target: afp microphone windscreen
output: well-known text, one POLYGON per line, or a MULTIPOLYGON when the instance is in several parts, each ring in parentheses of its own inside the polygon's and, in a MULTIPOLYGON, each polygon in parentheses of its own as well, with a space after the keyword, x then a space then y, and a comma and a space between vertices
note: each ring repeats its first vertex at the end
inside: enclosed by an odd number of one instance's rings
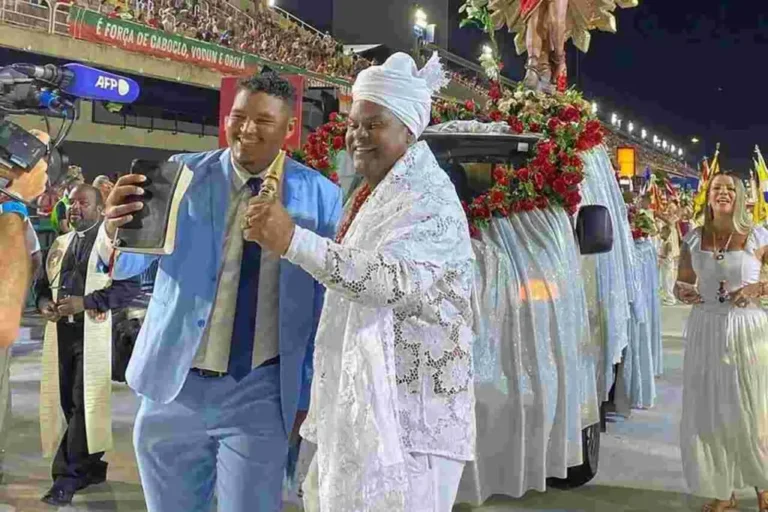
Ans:
POLYGON ((79 64, 71 63, 61 67, 72 74, 72 78, 67 85, 60 87, 62 91, 73 96, 85 99, 118 103, 132 103, 138 98, 140 91, 139 85, 132 79, 104 71, 79 64))

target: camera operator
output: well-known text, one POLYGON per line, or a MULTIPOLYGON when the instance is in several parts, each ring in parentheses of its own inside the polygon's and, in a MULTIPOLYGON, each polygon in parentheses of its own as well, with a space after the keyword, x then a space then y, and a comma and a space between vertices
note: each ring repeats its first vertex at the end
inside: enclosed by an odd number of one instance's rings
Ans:
MULTIPOLYGON (((31 273, 31 262, 28 248, 26 244, 28 213, 23 203, 11 199, 4 195, 0 195, 0 244, 3 254, 3 263, 0 267, 0 347, 9 347, 17 337, 26 298, 29 288, 31 273)), ((47 181, 47 162, 43 159, 30 171, 0 169, 0 177, 12 180, 7 189, 26 201, 32 201, 44 192, 47 181)), ((45 143, 49 143, 49 137, 45 132, 30 131, 45 143)))

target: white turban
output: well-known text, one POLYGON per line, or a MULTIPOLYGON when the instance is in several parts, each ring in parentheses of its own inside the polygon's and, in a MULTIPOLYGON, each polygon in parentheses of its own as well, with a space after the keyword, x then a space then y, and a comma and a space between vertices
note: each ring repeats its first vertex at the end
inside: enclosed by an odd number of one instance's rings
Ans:
POLYGON ((411 57, 404 53, 394 53, 383 65, 369 67, 358 75, 352 90, 353 101, 366 100, 389 109, 418 138, 429 124, 431 117, 431 107, 432 95, 448 84, 450 80, 444 72, 437 53, 435 52, 425 66, 420 71, 411 57))

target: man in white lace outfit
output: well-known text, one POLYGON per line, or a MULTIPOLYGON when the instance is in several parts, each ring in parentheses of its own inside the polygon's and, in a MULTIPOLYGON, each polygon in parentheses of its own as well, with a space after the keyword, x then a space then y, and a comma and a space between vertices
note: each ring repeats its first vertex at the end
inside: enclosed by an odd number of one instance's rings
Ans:
POLYGON ((350 200, 336 242, 319 236, 293 223, 279 204, 252 202, 246 214, 245 237, 297 264, 328 288, 316 339, 315 366, 309 414, 301 432, 304 438, 317 445, 317 453, 304 486, 305 509, 309 512, 450 512, 465 463, 474 458, 475 434, 470 296, 473 258, 466 218, 452 184, 425 143, 416 141, 430 121, 431 96, 446 82, 436 55, 419 71, 411 58, 402 53, 393 55, 385 64, 362 71, 355 84, 346 143, 356 171, 366 179, 350 200))

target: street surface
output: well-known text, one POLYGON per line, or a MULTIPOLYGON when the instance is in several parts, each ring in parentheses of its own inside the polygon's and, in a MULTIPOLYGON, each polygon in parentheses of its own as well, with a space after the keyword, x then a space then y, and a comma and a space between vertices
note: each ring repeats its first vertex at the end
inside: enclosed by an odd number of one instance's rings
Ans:
MULTIPOLYGON (((543 494, 532 492, 518 500, 496 497, 480 508, 456 507, 455 511, 502 512, 510 511, 587 512, 638 512, 688 510, 699 510, 704 501, 687 494, 682 472, 678 442, 678 426, 681 403, 682 364, 683 358, 682 329, 687 313, 685 307, 664 307, 663 314, 665 373, 657 382, 657 404, 652 410, 634 411, 629 419, 612 421, 602 437, 598 475, 588 486, 572 491, 550 491, 543 494)), ((55 510, 38 501, 50 485, 49 462, 41 458, 37 415, 38 407, 40 364, 40 328, 33 325, 25 329, 24 335, 14 348, 12 371, 13 412, 5 456, 5 479, 0 488, 0 512, 34 512, 55 510)), ((109 482, 77 494, 72 506, 59 511, 146 512, 131 442, 131 430, 138 401, 126 386, 114 385, 113 414, 116 450, 106 456, 109 463, 109 482)), ((757 510, 754 492, 745 489, 740 510, 757 510)), ((286 504, 285 512, 295 512, 299 508, 286 504)))

